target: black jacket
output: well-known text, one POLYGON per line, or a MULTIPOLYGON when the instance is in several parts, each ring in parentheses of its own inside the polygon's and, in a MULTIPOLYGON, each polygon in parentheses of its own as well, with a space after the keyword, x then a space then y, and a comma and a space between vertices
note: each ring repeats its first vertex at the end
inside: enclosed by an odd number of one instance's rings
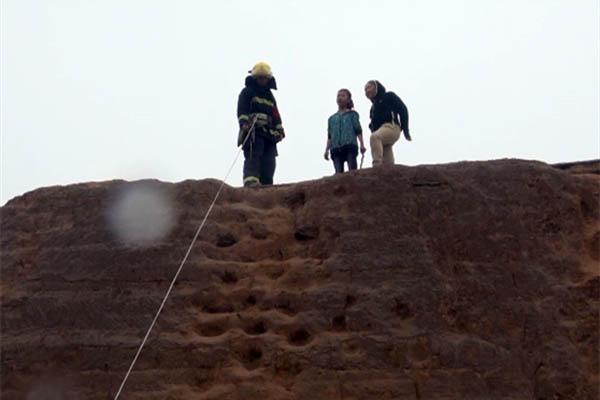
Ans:
POLYGON ((284 136, 284 132, 281 119, 272 90, 277 90, 275 78, 271 78, 268 87, 260 87, 253 76, 248 76, 245 81, 245 87, 241 92, 238 99, 237 114, 240 126, 246 123, 251 124, 253 119, 256 118, 255 128, 257 133, 277 142, 284 136))
POLYGON ((372 106, 370 112, 371 124, 370 122, 369 127, 372 132, 380 128, 383 124, 392 122, 392 121, 398 124, 399 122, 406 136, 409 135, 409 117, 407 108, 403 101, 393 92, 388 92, 382 84, 378 81, 376 81, 377 87, 377 95, 372 101, 372 106))

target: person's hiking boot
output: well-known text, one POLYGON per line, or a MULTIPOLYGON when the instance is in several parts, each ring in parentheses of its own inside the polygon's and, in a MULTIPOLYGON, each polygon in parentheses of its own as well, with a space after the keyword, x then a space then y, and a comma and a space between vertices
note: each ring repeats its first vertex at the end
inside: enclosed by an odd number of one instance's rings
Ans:
POLYGON ((245 177, 243 183, 245 188, 246 187, 257 187, 261 185, 260 180, 258 177, 254 176, 249 176, 245 177))
POLYGON ((257 188, 261 187, 261 186, 260 182, 254 181, 249 181, 251 182, 246 182, 244 185, 244 187, 249 188, 257 188))

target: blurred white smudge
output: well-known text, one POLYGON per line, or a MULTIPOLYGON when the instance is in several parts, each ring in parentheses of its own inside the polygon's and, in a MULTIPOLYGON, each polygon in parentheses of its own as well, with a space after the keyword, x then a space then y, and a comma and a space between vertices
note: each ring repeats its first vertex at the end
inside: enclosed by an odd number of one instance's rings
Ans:
POLYGON ((108 211, 108 220, 110 229, 117 239, 127 245, 141 247, 151 246, 169 234, 175 223, 175 213, 171 198, 165 190, 160 188, 157 184, 147 183, 134 183, 127 185, 118 192, 108 211))

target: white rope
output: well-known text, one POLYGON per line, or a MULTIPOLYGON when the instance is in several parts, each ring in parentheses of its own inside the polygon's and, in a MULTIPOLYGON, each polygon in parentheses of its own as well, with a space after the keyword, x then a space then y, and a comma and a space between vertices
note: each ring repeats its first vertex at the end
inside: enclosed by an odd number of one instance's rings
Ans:
POLYGON ((246 142, 250 136, 255 124, 256 120, 255 118, 247 134, 221 184, 201 223, 198 228, 190 244, 184 257, 181 262, 177 271, 174 276, 158 310, 144 337, 120 386, 114 398, 114 400, 118 399, 135 364, 158 318, 173 288, 176 281, 182 270, 184 265, 187 260, 189 255, 215 204, 241 153, 246 142))

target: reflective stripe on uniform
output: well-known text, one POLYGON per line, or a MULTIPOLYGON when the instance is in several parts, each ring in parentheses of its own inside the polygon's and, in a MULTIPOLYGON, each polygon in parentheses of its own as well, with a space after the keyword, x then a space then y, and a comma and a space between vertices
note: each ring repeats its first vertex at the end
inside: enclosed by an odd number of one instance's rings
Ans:
POLYGON ((249 121, 249 116, 247 115, 240 115, 238 119, 240 121, 238 122, 249 121))
POLYGON ((259 126, 266 126, 270 124, 270 118, 267 114, 263 113, 253 113, 252 115, 255 119, 256 117, 256 125, 259 126))
POLYGON ((260 179, 257 177, 253 176, 249 176, 245 178, 244 179, 244 184, 249 183, 260 183, 260 179))
POLYGON ((259 97, 253 97, 251 101, 261 104, 268 105, 266 106, 272 107, 276 104, 275 103, 267 99, 266 99, 259 97))

